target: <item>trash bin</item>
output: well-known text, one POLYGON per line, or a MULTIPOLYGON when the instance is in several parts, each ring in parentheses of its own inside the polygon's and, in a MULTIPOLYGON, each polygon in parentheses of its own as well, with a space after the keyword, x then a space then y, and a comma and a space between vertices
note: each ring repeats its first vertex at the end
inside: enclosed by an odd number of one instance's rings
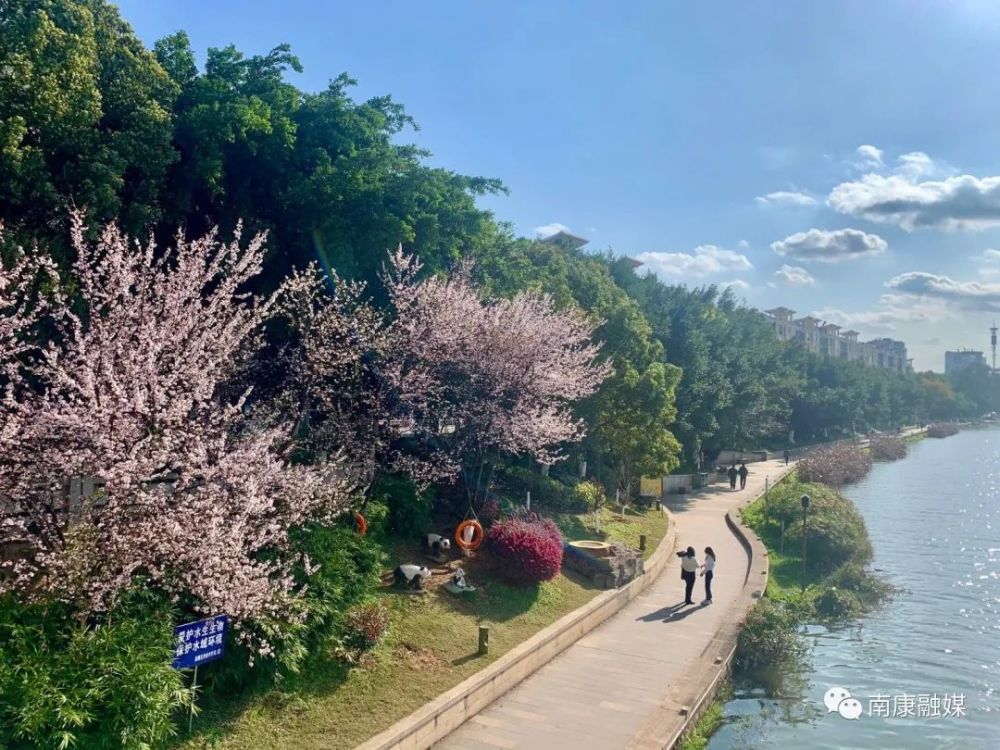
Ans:
POLYGON ((700 489, 708 486, 709 482, 709 472, 699 472, 696 476, 696 481, 695 488, 700 489))

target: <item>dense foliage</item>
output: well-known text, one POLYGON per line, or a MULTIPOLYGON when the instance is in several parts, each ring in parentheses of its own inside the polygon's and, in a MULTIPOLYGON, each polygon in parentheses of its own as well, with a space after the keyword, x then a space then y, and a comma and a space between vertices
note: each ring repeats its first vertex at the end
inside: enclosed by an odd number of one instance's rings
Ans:
POLYGON ((543 519, 533 514, 524 514, 495 522, 489 529, 486 540, 491 552, 497 559, 501 574, 512 582, 521 585, 529 585, 552 579, 560 572, 563 554, 563 538, 556 524, 548 519, 543 519))
POLYGON ((949 437, 956 434, 959 430, 956 424, 943 422, 929 425, 927 433, 927 436, 933 438, 942 438, 949 437))
POLYGON ((905 457, 907 453, 907 447, 905 441, 897 437, 886 435, 876 435, 871 438, 869 442, 869 449, 874 459, 884 461, 892 461, 899 460, 905 457))
POLYGON ((792 550, 800 550, 804 523, 808 523, 808 552, 810 566, 826 574, 850 560, 865 566, 871 559, 872 550, 863 519, 851 501, 825 485, 784 482, 771 491, 766 510, 767 523, 785 524, 785 544, 792 550), (799 497, 804 493, 810 496, 807 518, 805 518, 799 497))
POLYGON ((749 612, 738 635, 734 664, 736 670, 745 673, 753 673, 765 668, 788 669, 804 657, 806 649, 796 630, 799 621, 794 612, 782 603, 764 597, 749 612))
MULTIPOLYGON (((0 614, 0 746, 153 746, 171 731, 171 715, 188 700, 170 663, 169 624, 204 611, 227 611, 256 638, 229 644, 229 656, 208 681, 220 690, 239 687, 263 672, 298 669, 307 654, 372 644, 386 620, 369 599, 386 561, 373 539, 416 539, 431 528, 437 510, 454 522, 456 493, 438 483, 457 479, 484 519, 498 517, 492 478, 516 501, 527 493, 552 510, 600 507, 606 497, 631 498, 642 476, 664 474, 729 448, 777 447, 1000 410, 1000 381, 973 367, 954 377, 892 372, 820 356, 778 340, 764 316, 716 288, 667 285, 623 259, 521 238, 476 205, 477 196, 503 190, 501 183, 429 165, 426 153, 404 142, 412 119, 388 95, 355 102, 344 74, 320 92, 302 92, 287 79, 302 67, 286 45, 249 58, 234 48, 209 49, 201 68, 183 31, 146 48, 106 0, 0 0, 0 309, 0 545, 14 547, 2 585, 18 594, 0 614), (372 524, 369 538, 360 538, 336 515, 362 506, 372 524), (520 467, 565 458, 547 477, 520 467), (138 579, 151 589, 149 601, 131 598, 138 579), (95 478, 96 492, 65 491, 95 478), (125 238, 153 237, 140 247, 125 238)), ((871 555, 862 522, 853 508, 816 485, 808 524, 813 560, 863 599, 855 568, 871 555)), ((493 524, 489 545, 519 582, 546 580, 558 573, 563 543, 551 523, 519 518, 493 524)), ((762 605, 742 642, 743 664, 793 648, 772 630, 787 614, 762 605)), ((863 474, 866 458, 839 449, 804 461, 800 476, 840 485, 863 474)), ((802 533, 798 495, 775 492, 772 521, 785 520, 791 545, 802 533)), ((823 593, 829 611, 853 605, 840 593, 823 593)))
POLYGON ((159 597, 135 590, 124 593, 115 609, 94 628, 81 627, 72 609, 64 605, 20 604, 7 595, 0 603, 0 748, 97 748, 139 750, 160 746, 175 733, 174 717, 192 700, 183 675, 171 667, 173 639, 170 607, 159 597))
POLYGON ((872 464, 872 456, 862 448, 852 444, 842 443, 811 451, 807 456, 798 462, 797 469, 799 479, 804 482, 819 482, 834 488, 860 480, 870 471, 872 464))

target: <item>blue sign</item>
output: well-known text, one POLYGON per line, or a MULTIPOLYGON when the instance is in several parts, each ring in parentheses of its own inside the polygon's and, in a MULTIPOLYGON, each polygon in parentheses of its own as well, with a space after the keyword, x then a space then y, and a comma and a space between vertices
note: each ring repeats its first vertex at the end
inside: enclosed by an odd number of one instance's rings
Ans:
POLYGON ((174 653, 173 668, 178 669, 193 668, 202 664, 221 658, 224 652, 226 632, 228 628, 228 615, 218 615, 213 617, 177 626, 174 630, 174 653))

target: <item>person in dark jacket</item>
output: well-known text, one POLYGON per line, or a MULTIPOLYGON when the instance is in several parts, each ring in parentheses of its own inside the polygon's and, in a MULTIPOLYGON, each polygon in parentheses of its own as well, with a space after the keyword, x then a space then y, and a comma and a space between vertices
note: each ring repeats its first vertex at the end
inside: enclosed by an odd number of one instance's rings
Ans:
POLYGON ((738 471, 734 463, 728 471, 728 477, 730 482, 730 486, 732 490, 736 490, 736 483, 738 476, 738 471))
POLYGON ((690 546, 684 551, 676 553, 681 559, 681 578, 685 583, 685 604, 689 605, 693 604, 692 595, 698 571, 700 566, 696 557, 695 549, 690 546))
POLYGON ((740 490, 745 489, 748 475, 749 471, 744 461, 740 467, 738 471, 739 478, 740 482, 740 490))

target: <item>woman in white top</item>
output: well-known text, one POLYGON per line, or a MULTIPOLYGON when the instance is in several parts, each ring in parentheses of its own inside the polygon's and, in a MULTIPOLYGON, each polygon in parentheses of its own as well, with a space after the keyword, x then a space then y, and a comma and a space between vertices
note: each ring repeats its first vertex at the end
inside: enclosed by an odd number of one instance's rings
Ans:
POLYGON ((712 604, 712 596, 711 585, 714 574, 714 569, 716 561, 716 556, 712 547, 706 547, 704 551, 705 553, 705 561, 703 565, 701 574, 705 579, 705 604, 712 604))
POLYGON ((692 593, 696 578, 696 574, 700 566, 695 556, 695 552, 694 548, 689 546, 686 551, 676 553, 681 559, 681 577, 685 584, 685 604, 694 604, 692 597, 692 593))

